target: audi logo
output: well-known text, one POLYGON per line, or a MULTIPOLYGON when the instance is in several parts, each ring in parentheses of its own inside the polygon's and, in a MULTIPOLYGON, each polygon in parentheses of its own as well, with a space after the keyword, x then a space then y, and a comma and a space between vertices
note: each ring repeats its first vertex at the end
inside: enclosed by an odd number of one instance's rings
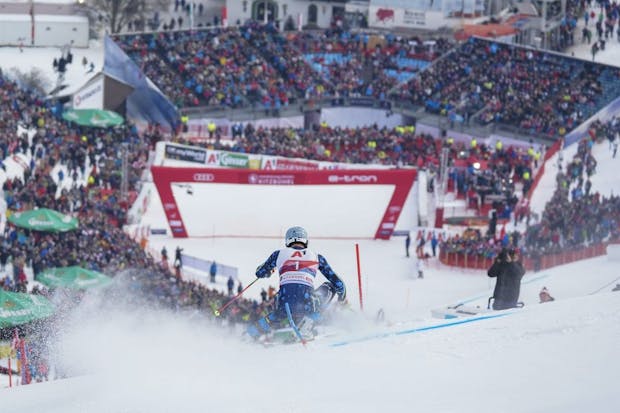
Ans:
POLYGON ((193 180, 196 182, 210 182, 215 181, 215 177, 214 174, 208 173, 195 173, 193 176, 193 180))

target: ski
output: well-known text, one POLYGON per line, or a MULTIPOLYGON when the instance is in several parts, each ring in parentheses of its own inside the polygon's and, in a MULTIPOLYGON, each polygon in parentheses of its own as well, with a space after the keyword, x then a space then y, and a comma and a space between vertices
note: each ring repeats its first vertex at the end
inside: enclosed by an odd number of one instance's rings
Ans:
POLYGON ((296 325, 292 316, 288 302, 285 303, 285 308, 287 316, 289 323, 295 334, 303 345, 306 346, 307 343, 300 331, 296 325))

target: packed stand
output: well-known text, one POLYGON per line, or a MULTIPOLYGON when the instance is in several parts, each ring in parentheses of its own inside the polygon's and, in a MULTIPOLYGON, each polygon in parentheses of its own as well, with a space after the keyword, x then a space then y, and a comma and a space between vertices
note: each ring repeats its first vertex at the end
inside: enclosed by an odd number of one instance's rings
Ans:
POLYGON ((179 31, 117 36, 115 40, 119 45, 171 99, 178 107, 213 106, 237 108, 262 105, 266 109, 278 110, 294 102, 312 88, 320 90, 320 81, 305 62, 286 47, 286 41, 273 27, 249 23, 239 28, 217 29, 189 31, 179 31))
POLYGON ((251 21, 238 28, 170 31, 115 36, 115 41, 145 73, 178 107, 221 106, 236 108, 259 105, 268 112, 279 110, 301 99, 318 99, 326 97, 369 97, 386 101, 389 90, 401 83, 405 82, 454 45, 445 39, 423 41, 418 37, 405 38, 389 34, 383 35, 355 34, 339 28, 313 32, 281 32, 271 23, 263 24, 251 21))
POLYGON ((329 82, 335 87, 334 97, 371 97, 383 101, 387 100, 388 92, 394 87, 411 79, 431 62, 454 45, 443 39, 423 42, 419 37, 402 37, 390 33, 385 34, 354 33, 338 28, 323 31, 294 33, 288 36, 288 41, 303 54, 306 61, 329 82))
MULTIPOLYGON (((326 95, 331 95, 334 87, 328 82, 307 63, 298 49, 289 42, 287 37, 278 31, 276 27, 271 24, 262 25, 251 21, 244 28, 246 37, 252 46, 261 52, 272 67, 278 71, 284 80, 284 87, 299 98, 320 98, 326 95)), ((277 105, 278 101, 264 101, 266 111, 277 105)))
POLYGON ((603 93, 608 85, 614 86, 620 82, 620 69, 600 65, 536 50, 475 38, 471 38, 460 47, 445 55, 417 77, 405 88, 394 96, 396 99, 405 100, 433 112, 467 124, 475 117, 481 124, 497 123, 516 127, 528 133, 543 134, 551 137, 564 135, 612 100, 614 96, 603 93))

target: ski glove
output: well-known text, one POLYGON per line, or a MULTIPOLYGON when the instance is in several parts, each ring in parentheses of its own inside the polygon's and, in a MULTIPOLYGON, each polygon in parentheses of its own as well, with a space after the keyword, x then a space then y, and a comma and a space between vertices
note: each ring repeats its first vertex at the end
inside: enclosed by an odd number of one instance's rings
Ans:
POLYGON ((339 281, 335 283, 335 290, 338 296, 338 301, 343 303, 346 299, 346 288, 343 282, 339 281))

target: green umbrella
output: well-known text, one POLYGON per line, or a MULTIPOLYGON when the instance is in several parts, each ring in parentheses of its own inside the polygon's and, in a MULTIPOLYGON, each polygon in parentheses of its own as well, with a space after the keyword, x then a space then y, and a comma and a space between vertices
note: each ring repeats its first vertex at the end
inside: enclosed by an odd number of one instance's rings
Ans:
POLYGON ((59 267, 47 269, 37 275, 36 280, 44 284, 49 287, 60 287, 80 290, 105 286, 111 282, 111 278, 99 272, 82 268, 78 266, 72 266, 70 267, 59 267))
POLYGON ((19 227, 37 231, 56 232, 64 232, 77 229, 78 227, 78 219, 50 209, 41 208, 20 212, 15 212, 8 217, 8 221, 19 227))
POLYGON ((52 315, 54 311, 53 305, 44 297, 39 295, 11 292, 5 291, 0 289, 0 328, 5 328, 20 325, 34 320, 48 317, 52 315))
POLYGON ((124 121, 122 116, 113 111, 96 109, 70 109, 64 111, 62 115, 65 120, 76 123, 83 126, 101 127, 105 127, 121 125, 124 121))

